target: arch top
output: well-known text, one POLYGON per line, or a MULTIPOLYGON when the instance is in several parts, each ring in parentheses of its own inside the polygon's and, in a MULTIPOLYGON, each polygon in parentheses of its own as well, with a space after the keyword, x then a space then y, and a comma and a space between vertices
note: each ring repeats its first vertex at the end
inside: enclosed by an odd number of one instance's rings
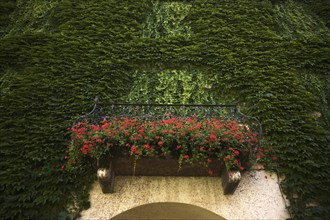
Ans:
POLYGON ((201 207, 194 205, 184 203, 170 202, 158 202, 156 203, 151 203, 138 206, 130 209, 119 214, 112 218, 113 220, 136 219, 153 219, 158 220, 156 219, 180 220, 180 219, 184 220, 188 219, 195 220, 201 219, 220 220, 226 220, 222 217, 213 212, 201 207))

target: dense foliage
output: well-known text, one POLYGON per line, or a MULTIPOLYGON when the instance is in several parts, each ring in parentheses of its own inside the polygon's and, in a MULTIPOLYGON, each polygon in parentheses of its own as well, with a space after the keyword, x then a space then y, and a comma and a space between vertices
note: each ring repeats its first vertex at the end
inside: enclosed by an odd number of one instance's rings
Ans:
POLYGON ((280 172, 286 177, 282 186, 291 204, 289 210, 296 219, 321 218, 330 215, 329 126, 330 122, 329 35, 328 23, 321 23, 327 16, 321 7, 308 7, 307 1, 297 3, 289 1, 245 0, 227 2, 216 0, 165 1, 102 0, 98 1, 78 0, 9 0, 1 1, 0 78, 0 135, 1 139, 0 216, 5 219, 42 219, 64 217, 66 208, 77 210, 88 207, 86 201, 90 184, 93 180, 93 171, 87 167, 71 172, 64 172, 60 167, 65 164, 65 155, 69 138, 65 131, 71 124, 74 117, 89 111, 94 97, 98 95, 105 101, 135 100, 135 93, 144 101, 175 102, 191 102, 240 101, 244 111, 259 118, 265 131, 266 141, 274 147, 279 157, 280 172), (193 97, 195 91, 205 92, 206 96, 193 97), (153 84, 143 84, 148 77, 153 84), (169 87, 172 92, 161 93, 169 87), (188 87, 193 80, 193 88, 188 87), (173 83, 177 75, 179 80, 173 83), (143 93, 151 96, 147 99, 143 93))

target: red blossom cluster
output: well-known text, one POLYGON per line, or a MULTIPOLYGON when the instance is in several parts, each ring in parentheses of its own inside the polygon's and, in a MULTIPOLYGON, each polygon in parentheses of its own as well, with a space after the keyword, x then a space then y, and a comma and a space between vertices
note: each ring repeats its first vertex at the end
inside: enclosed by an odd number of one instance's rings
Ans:
POLYGON ((229 169, 244 170, 240 162, 241 153, 251 149, 255 149, 258 142, 257 135, 250 130, 248 126, 241 124, 234 120, 226 121, 214 118, 208 119, 186 118, 173 118, 155 121, 135 118, 113 118, 110 120, 103 120, 98 124, 93 124, 84 122, 80 122, 76 124, 70 129, 72 141, 69 151, 70 158, 77 160, 79 156, 89 156, 93 158, 98 158, 107 153, 114 155, 132 155, 136 157, 148 157, 152 156, 159 157, 171 155, 178 158, 180 162, 201 163, 206 165, 212 162, 213 158, 219 159, 225 162, 229 169))

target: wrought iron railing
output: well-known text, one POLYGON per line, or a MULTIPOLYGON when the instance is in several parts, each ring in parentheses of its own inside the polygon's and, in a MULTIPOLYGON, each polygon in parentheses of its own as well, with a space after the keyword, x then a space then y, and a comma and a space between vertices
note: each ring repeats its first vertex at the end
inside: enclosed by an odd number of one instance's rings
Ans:
POLYGON ((102 103, 96 96, 92 111, 78 118, 75 122, 84 121, 91 123, 98 124, 104 119, 119 118, 135 118, 149 120, 158 120, 172 118, 188 118, 209 119, 213 118, 220 119, 224 121, 229 121, 234 120, 238 123, 246 126, 248 130, 252 131, 257 134, 259 141, 262 137, 262 127, 258 119, 254 117, 246 115, 239 111, 239 103, 231 104, 155 104, 133 103, 102 103))

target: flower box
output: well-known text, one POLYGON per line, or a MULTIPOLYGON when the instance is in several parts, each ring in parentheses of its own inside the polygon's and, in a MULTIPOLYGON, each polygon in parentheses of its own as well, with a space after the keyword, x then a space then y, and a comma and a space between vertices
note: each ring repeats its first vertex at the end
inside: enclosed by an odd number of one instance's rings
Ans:
MULTIPOLYGON (((230 194, 234 192, 240 180, 240 171, 247 170, 248 162, 252 157, 258 148, 257 134, 251 131, 247 125, 241 124, 234 120, 225 120, 214 118, 199 118, 195 117, 181 118, 172 118, 155 120, 147 118, 130 118, 124 117, 104 119, 98 123, 80 122, 76 124, 70 129, 72 139, 69 148, 68 166, 77 166, 87 159, 98 160, 98 176, 103 192, 113 192, 114 175, 171 176, 202 176, 213 175, 218 176, 220 172, 225 194, 230 194)), ((260 156, 262 152, 258 151, 260 156)))
POLYGON ((164 159, 158 158, 141 158, 135 161, 135 158, 117 158, 112 161, 114 171, 117 175, 121 175, 150 176, 209 176, 208 171, 212 170, 215 176, 219 176, 220 172, 220 161, 215 161, 210 163, 208 167, 202 165, 196 164, 183 163, 179 169, 180 166, 177 158, 168 158, 164 159))
MULTIPOLYGON (((224 191, 224 194, 233 194, 235 191, 240 181, 240 171, 228 171, 225 165, 221 161, 215 160, 210 163, 207 168, 205 166, 197 164, 190 164, 186 163, 181 165, 179 170, 179 161, 175 158, 143 158, 136 160, 133 158, 122 158, 113 158, 109 163, 108 168, 99 168, 97 172, 97 177, 103 193, 114 193, 114 183, 115 175, 126 176, 126 175, 133 176, 208 176, 211 174, 207 171, 212 170, 212 176, 221 176, 221 180, 224 191)), ((109 158, 102 162, 106 164, 109 158)))

